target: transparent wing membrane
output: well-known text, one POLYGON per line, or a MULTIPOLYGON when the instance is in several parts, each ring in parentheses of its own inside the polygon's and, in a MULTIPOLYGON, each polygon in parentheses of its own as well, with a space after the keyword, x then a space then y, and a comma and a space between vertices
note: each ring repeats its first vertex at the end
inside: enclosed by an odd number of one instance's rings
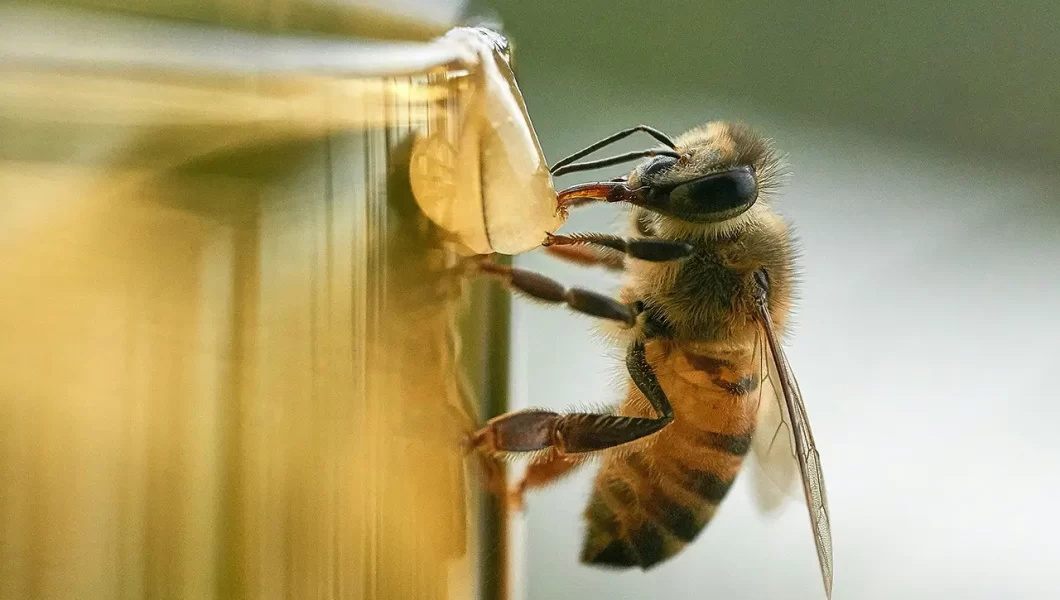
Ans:
POLYGON ((764 512, 772 512, 780 508, 787 499, 795 495, 797 489, 794 485, 797 469, 797 462, 788 413, 777 373, 764 331, 760 331, 755 344, 755 358, 762 381, 759 387, 758 410, 758 420, 752 445, 754 458, 750 465, 753 475, 753 490, 759 508, 764 512))
POLYGON ((825 488, 819 457, 799 387, 773 328, 767 309, 763 306, 760 322, 762 327, 755 349, 765 362, 760 395, 758 428, 753 445, 758 462, 757 466, 767 481, 755 480, 759 505, 767 510, 780 505, 784 495, 791 490, 796 464, 801 475, 802 486, 808 509, 826 593, 830 599, 833 575, 832 540, 825 488))

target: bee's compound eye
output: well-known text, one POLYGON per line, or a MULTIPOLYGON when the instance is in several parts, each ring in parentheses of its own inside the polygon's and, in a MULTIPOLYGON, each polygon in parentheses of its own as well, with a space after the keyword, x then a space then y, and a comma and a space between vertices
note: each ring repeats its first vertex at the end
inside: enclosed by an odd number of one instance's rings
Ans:
POLYGON ((658 156, 649 162, 645 168, 641 176, 642 179, 651 179, 668 170, 676 164, 678 159, 670 156, 658 156))
POLYGON ((699 221, 714 221, 727 219, 742 212, 751 206, 757 198, 757 182, 752 170, 747 167, 739 167, 729 171, 713 174, 689 181, 675 187, 670 195, 671 208, 690 220, 699 221))
POLYGON ((722 210, 741 205, 754 197, 756 193, 756 181, 752 173, 745 169, 738 169, 728 172, 701 178, 688 184, 688 193, 696 203, 722 210))

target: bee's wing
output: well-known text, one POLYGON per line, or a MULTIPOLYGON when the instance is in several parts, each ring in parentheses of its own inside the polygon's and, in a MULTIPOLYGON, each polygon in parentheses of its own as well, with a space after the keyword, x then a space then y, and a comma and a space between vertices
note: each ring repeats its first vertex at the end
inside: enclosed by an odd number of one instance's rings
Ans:
POLYGON ((758 322, 762 325, 755 350, 766 360, 763 371, 762 393, 759 408, 759 427, 765 427, 756 433, 754 447, 762 469, 783 490, 789 489, 793 463, 798 465, 808 509, 826 593, 830 599, 833 575, 832 539, 825 487, 819 458, 799 387, 775 332, 765 303, 759 306, 758 322))
POLYGON ((752 444, 754 460, 748 465, 753 475, 754 495, 760 510, 767 513, 779 509, 795 491, 794 482, 797 469, 794 446, 788 414, 772 354, 769 350, 764 331, 760 331, 755 344, 754 358, 761 381, 759 391, 756 429, 752 444))

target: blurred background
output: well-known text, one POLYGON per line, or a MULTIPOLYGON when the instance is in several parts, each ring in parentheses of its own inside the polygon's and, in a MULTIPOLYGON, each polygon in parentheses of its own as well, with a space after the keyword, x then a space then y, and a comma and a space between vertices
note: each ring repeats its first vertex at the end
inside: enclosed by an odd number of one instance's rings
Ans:
POLYGON ((460 444, 480 413, 502 410, 506 385, 506 296, 488 286, 470 286, 449 271, 456 259, 414 201, 410 179, 410 149, 421 134, 443 146, 460 135, 462 116, 474 117, 484 56, 441 36, 454 25, 462 7, 457 2, 155 2, 92 0, 79 3, 1 3, 0 19, 0 599, 224 598, 466 599, 503 597, 505 569, 502 513, 474 480, 460 444))
MULTIPOLYGON (((585 318, 515 300, 507 345, 507 300, 484 287, 439 302, 433 276, 452 256, 434 256, 401 178, 407 135, 422 128, 453 135, 467 88, 416 74, 407 56, 436 67, 453 60, 420 47, 458 21, 461 2, 149 2, 79 1, 109 22, 140 14, 162 18, 126 38, 75 17, 44 46, 80 64, 33 60, 25 23, 0 17, 0 389, 0 597, 7 598, 501 598, 621 598, 818 599, 823 597, 806 511, 797 501, 770 519, 756 513, 742 478, 704 533, 679 555, 649 572, 616 573, 584 567, 577 560, 593 466, 530 497, 506 547, 501 515, 478 493, 457 449, 467 389, 485 414, 509 405, 566 408, 618 401, 621 350, 604 345, 585 318), (148 48, 176 58, 162 76, 148 48), (368 48, 337 37, 402 42, 368 48), (515 558, 511 582, 502 566, 507 548, 515 558)), ((800 235, 804 283, 788 345, 822 455, 834 527, 836 599, 1058 597, 1060 458, 1051 370, 1060 367, 1060 276, 1060 61, 1060 6, 1049 2, 873 3, 494 0, 463 11, 497 18, 512 41, 520 87, 549 162, 627 126, 646 123, 674 135, 712 119, 743 120, 772 138, 788 156, 793 178, 776 205, 800 235)), ((534 251, 514 261, 581 287, 614 291, 620 282, 605 273, 562 265, 534 251)), ((620 230, 620 210, 593 206, 574 213, 564 231, 620 230)), ((646 145, 636 136, 615 150, 646 145)))
MULTIPOLYGON (((1053 432, 1060 415, 1052 380, 1060 364, 1060 319, 1054 311, 1060 296, 1060 61, 1060 4, 1031 1, 1008 6, 989 2, 761 2, 499 1, 494 4, 516 46, 518 79, 550 162, 620 129, 643 122, 674 135, 711 119, 743 120, 761 130, 788 154, 793 177, 775 207, 794 224, 803 249, 801 299, 787 345, 808 406, 828 484, 835 540, 835 598, 1046 598, 1060 595, 1053 569, 1060 561, 1060 527, 1053 501, 1060 492, 1060 447, 1053 432)), ((525 598, 681 598, 811 599, 823 597, 805 509, 792 504, 776 519, 759 517, 752 506, 748 481, 739 482, 709 526, 682 554, 648 572, 608 573, 577 564, 593 466, 529 498, 522 526, 525 598)), ((513 307, 512 403, 560 408, 619 400, 620 353, 595 338, 591 320, 516 300, 513 307)), ((518 264, 554 274, 567 284, 616 290, 618 281, 602 272, 565 266, 538 252, 516 258, 518 264)), ((565 231, 618 230, 621 212, 605 206, 577 211, 565 231)), ((636 138, 612 152, 647 145, 649 139, 636 138)), ((556 182, 559 187, 584 180, 574 174, 556 182)))

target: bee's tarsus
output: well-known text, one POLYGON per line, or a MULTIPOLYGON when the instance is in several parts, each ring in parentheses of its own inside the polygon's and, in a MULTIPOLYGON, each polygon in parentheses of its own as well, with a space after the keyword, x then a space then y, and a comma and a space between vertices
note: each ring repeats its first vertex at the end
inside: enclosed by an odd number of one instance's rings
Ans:
POLYGON ((601 247, 623 253, 629 257, 652 262, 665 262, 682 259, 688 256, 694 251, 694 247, 686 242, 653 238, 636 238, 628 239, 613 235, 598 233, 576 233, 569 235, 549 235, 544 245, 548 247, 571 246, 587 244, 601 247))
POLYGON ((547 253, 555 257, 568 262, 585 266, 601 266, 613 271, 625 271, 625 256, 611 250, 594 247, 580 246, 547 245, 544 247, 547 253))

